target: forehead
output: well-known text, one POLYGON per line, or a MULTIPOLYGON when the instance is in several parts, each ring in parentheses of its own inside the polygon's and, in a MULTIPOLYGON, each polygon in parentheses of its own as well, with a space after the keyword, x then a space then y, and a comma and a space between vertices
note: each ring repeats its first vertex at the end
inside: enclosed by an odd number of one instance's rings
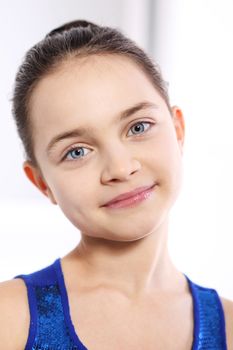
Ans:
POLYGON ((115 117, 123 110, 144 100, 149 100, 159 105, 164 105, 165 103, 143 71, 139 67, 136 63, 127 58, 118 56, 108 55, 110 56, 91 56, 87 58, 80 59, 74 58, 63 63, 56 71, 42 79, 36 87, 33 93, 30 106, 30 116, 32 120, 33 129, 36 128, 36 135, 41 131, 41 127, 46 125, 46 130, 43 134, 48 138, 61 131, 65 128, 71 128, 79 126, 91 125, 98 120, 99 125, 115 117))
POLYGON ((66 112, 74 103, 77 108, 89 110, 95 109, 97 113, 96 104, 99 107, 110 105, 114 102, 118 104, 124 104, 124 100, 134 100, 141 96, 142 93, 147 94, 152 94, 157 98, 158 93, 148 78, 139 66, 129 58, 110 55, 108 56, 98 56, 94 55, 87 58, 77 59, 73 58, 61 64, 56 71, 49 75, 44 77, 37 85, 32 96, 30 109, 34 116, 38 113, 38 107, 42 108, 42 113, 46 108, 46 112, 53 111, 63 111, 64 107, 66 112))

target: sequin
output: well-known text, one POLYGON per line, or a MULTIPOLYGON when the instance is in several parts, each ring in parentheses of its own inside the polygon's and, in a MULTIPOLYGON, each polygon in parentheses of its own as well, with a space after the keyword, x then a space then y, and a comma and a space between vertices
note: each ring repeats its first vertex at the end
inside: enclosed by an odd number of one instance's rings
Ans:
POLYGON ((219 302, 218 296, 215 290, 211 289, 205 289, 196 285, 195 286, 197 293, 197 305, 199 316, 199 324, 198 341, 197 350, 215 350, 226 349, 225 333, 223 328, 224 326, 220 307, 219 302))
POLYGON ((63 311, 62 306, 61 298, 58 285, 52 285, 44 287, 35 287, 36 294, 38 313, 37 336, 36 334, 35 342, 31 350, 73 350, 78 350, 78 347, 74 345, 72 340, 70 338, 68 329, 65 323, 63 311))

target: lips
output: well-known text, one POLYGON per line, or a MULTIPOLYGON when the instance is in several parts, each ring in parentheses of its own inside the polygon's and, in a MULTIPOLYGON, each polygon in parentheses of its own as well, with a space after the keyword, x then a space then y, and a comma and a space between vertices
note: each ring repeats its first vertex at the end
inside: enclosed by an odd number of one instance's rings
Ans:
POLYGON ((103 205, 103 206, 107 206, 112 204, 115 203, 119 202, 123 200, 131 198, 147 190, 152 188, 156 184, 152 184, 154 185, 146 186, 139 187, 132 191, 124 193, 120 195, 115 197, 111 200, 103 205))

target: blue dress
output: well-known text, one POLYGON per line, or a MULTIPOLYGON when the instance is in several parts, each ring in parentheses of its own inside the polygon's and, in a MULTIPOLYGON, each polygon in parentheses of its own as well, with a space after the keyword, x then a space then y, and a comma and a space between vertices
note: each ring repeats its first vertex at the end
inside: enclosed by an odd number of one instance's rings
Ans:
MULTIPOLYGON (((61 265, 60 257, 49 266, 33 273, 25 275, 18 275, 13 278, 22 278, 26 285, 27 289, 30 314, 30 324, 29 333, 25 350, 88 350, 78 337, 73 326, 70 315, 68 298, 61 265)), ((194 283, 186 276, 193 301, 193 308, 194 326, 192 350, 227 350, 226 342, 225 323, 223 308, 218 293, 213 289, 202 287, 194 283)))

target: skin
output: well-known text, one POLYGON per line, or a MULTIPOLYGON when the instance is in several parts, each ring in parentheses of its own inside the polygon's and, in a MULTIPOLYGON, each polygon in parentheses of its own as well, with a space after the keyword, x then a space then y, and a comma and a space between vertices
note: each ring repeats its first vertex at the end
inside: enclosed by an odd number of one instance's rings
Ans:
POLYGON ((138 294, 148 292, 166 285, 172 287, 171 281, 175 271, 167 251, 168 214, 180 190, 182 174, 182 153, 184 138, 184 120, 180 108, 172 107, 172 117, 165 102, 145 75, 134 63, 125 58, 113 57, 92 57, 84 60, 69 62, 63 65, 58 72, 43 79, 38 85, 33 94, 30 107, 30 113, 33 121, 35 154, 40 170, 25 162, 24 169, 29 178, 54 204, 58 204, 66 216, 81 232, 82 238, 78 248, 71 255, 80 254, 93 269, 92 274, 101 278, 107 278, 115 287, 120 286, 125 293, 138 294), (151 185, 158 182, 150 199, 136 207, 117 210, 110 210, 101 206, 117 195, 134 189, 140 186, 151 185), (78 137, 64 140, 56 145, 48 157, 46 147, 55 136, 81 126, 89 126, 95 129, 90 138, 78 137), (122 111, 142 101, 154 102, 158 107, 139 111, 120 123, 117 119, 122 111), (86 155, 83 161, 70 159, 60 162, 66 151, 73 146, 86 146, 86 155), (146 131, 139 136, 133 134, 132 125, 141 121, 151 122, 151 128, 145 124, 146 131))
MULTIPOLYGON (((171 114, 163 99, 147 77, 135 63, 124 57, 110 56, 94 56, 83 59, 71 59, 62 64, 54 73, 43 78, 36 87, 33 93, 30 105, 30 117, 32 121, 33 131, 34 150, 38 165, 34 166, 29 162, 24 162, 24 171, 31 182, 56 205, 59 205, 66 216, 81 232, 81 240, 75 249, 65 256, 61 261, 71 308, 71 315, 74 325, 79 324, 77 332, 90 348, 98 350, 97 343, 92 344, 89 329, 83 320, 89 316, 94 328, 96 324, 101 324, 103 330, 108 326, 111 348, 114 349, 113 340, 118 328, 103 320, 96 319, 92 312, 88 316, 88 307, 98 315, 98 305, 106 305, 108 300, 115 300, 105 314, 113 313, 118 326, 124 313, 125 324, 132 324, 131 315, 136 324, 134 333, 138 334, 137 345, 141 350, 140 340, 144 341, 143 336, 150 341, 151 350, 157 343, 157 349, 174 349, 174 338, 179 350, 191 348, 193 327, 192 302, 185 277, 174 265, 170 257, 167 244, 169 223, 169 213, 179 194, 182 182, 182 159, 185 130, 184 118, 181 109, 174 105, 171 114), (103 204, 119 194, 153 183, 158 183, 149 198, 133 208, 111 209, 102 206, 103 204), (82 126, 93 128, 88 136, 67 138, 56 144, 48 155, 47 148, 53 138, 60 134, 82 126), (149 108, 138 111, 120 122, 119 117, 124 110, 146 100, 155 104, 157 108, 149 108), (83 159, 72 159, 70 152, 66 161, 64 156, 72 146, 77 147, 85 147, 83 159), (140 133, 136 135, 133 125, 144 122, 145 130, 141 124, 140 133), (158 343, 158 337, 153 338, 155 328, 165 343, 158 343), (152 320, 146 330, 143 325, 150 315, 152 320), (139 329, 143 329, 143 335, 139 334, 139 329), (173 306, 178 308, 171 312, 173 306), (77 296, 83 297, 80 302, 77 296), (79 315, 74 311, 79 309, 79 315), (170 326, 172 322, 173 334, 170 326)), ((15 288, 21 297, 16 298, 14 310, 21 307, 20 320, 15 319, 22 325, 18 333, 23 335, 22 328, 26 330, 29 321, 25 288, 22 281, 14 280, 15 288)), ((226 318, 228 346, 232 349, 231 325, 233 321, 232 302, 222 298, 226 318)), ((99 349, 104 349, 105 344, 101 344, 102 335, 98 340, 99 349)), ((128 344, 127 350, 137 349, 136 344, 128 344)), ((6 296, 6 289, 11 287, 4 286, 2 294, 6 296)), ((21 345, 27 339, 21 335, 21 345)), ((125 347, 119 345, 119 336, 116 349, 125 347)), ((124 339, 133 338, 126 335, 124 339)), ((124 331, 120 327, 120 335, 124 331)), ((12 348, 17 349, 15 343, 12 348)))

